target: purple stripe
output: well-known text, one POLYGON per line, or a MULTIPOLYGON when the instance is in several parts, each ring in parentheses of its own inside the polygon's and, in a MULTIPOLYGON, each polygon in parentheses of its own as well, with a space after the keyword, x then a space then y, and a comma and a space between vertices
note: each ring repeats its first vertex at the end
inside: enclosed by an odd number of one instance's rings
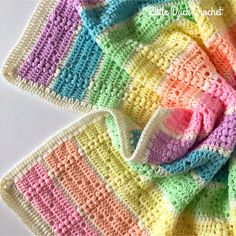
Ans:
POLYGON ((35 46, 26 60, 20 68, 18 73, 21 77, 34 82, 47 86, 56 70, 57 67, 60 61, 68 50, 70 44, 80 21, 80 17, 78 12, 74 4, 74 0, 60 0, 58 4, 51 14, 45 27, 35 46))
POLYGON ((225 116, 224 117, 221 122, 220 124, 210 135, 203 143, 203 145, 209 145, 215 147, 224 148, 229 150, 233 150, 235 145, 236 139, 236 115, 234 112, 233 114, 225 116))
POLYGON ((74 1, 76 5, 82 6, 85 5, 85 6, 88 5, 96 5, 96 4, 104 2, 104 0, 76 0, 74 1))
POLYGON ((154 164, 170 163, 171 162, 178 159, 187 153, 190 147, 194 144, 195 140, 178 140, 173 138, 161 131, 155 136, 155 138, 152 145, 148 159, 148 162, 154 164))

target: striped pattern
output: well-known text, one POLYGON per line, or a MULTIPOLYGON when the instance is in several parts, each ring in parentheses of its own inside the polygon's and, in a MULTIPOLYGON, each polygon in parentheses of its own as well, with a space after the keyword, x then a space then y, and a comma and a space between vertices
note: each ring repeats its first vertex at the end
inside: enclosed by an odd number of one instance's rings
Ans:
POLYGON ((96 174, 86 162, 85 158, 79 155, 76 144, 70 142, 66 142, 61 145, 46 158, 46 160, 55 175, 59 176, 59 180, 64 187, 66 188, 77 204, 81 206, 79 210, 85 213, 102 232, 104 234, 111 235, 120 234, 124 235, 134 233, 138 235, 144 235, 144 232, 139 228, 137 220, 133 217, 131 213, 126 210, 119 201, 115 199, 111 192, 109 192, 106 185, 98 178, 96 174))
POLYGON ((21 178, 17 181, 16 186, 26 199, 30 202, 53 229, 56 234, 78 235, 79 234, 94 235, 92 236, 98 235, 79 215, 73 205, 67 200, 65 195, 57 188, 48 175, 46 170, 39 164, 34 166, 21 178))
POLYGON ((104 235, 108 236, 139 235, 236 235, 236 165, 234 148, 236 143, 236 49, 235 0, 218 1, 158 0, 49 0, 42 0, 34 14, 22 38, 5 63, 3 73, 8 81, 27 91, 38 95, 60 107, 76 111, 90 112, 82 119, 56 135, 5 176, 0 183, 0 193, 4 201, 16 212, 36 235, 104 235), (201 14, 203 10, 219 9, 224 8, 223 16, 212 16, 201 14), (168 11, 172 8, 178 9, 179 15, 157 15, 156 11, 162 7, 168 11))

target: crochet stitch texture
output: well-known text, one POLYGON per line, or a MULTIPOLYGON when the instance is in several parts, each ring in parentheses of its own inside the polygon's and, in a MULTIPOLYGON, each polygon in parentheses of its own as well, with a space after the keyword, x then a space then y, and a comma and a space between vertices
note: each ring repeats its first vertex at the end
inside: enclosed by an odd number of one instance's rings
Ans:
POLYGON ((236 142, 236 0, 230 0, 188 0, 41 0, 30 21, 22 37, 7 59, 3 68, 3 75, 9 82, 26 91, 40 96, 58 106, 69 110, 89 112, 81 119, 58 133, 2 178, 0 185, 0 193, 2 198, 17 214, 35 235, 104 235, 108 236, 139 235, 178 235, 182 236, 191 235, 236 235, 236 153, 234 149, 236 142), (162 7, 168 11, 174 6, 179 11, 178 15, 159 15, 154 13, 162 7), (203 10, 223 8, 223 16, 202 15, 203 10), (189 11, 189 15, 181 14, 189 11))

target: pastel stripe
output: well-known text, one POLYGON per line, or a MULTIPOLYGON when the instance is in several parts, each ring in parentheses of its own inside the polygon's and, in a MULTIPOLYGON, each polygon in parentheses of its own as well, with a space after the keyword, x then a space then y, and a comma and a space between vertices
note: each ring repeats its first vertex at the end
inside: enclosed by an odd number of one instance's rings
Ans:
POLYGON ((148 158, 148 162, 151 164, 155 164, 170 163, 176 160, 181 158, 186 154, 190 147, 194 144, 195 140, 180 140, 182 139, 177 140, 171 137, 165 133, 161 131, 160 130, 156 136, 155 134, 155 137, 152 142, 152 145, 150 149, 150 153, 148 158))
POLYGON ((62 192, 53 182, 41 164, 37 164, 30 169, 24 176, 17 180, 16 185, 18 189, 23 195, 34 207, 38 211, 42 217, 52 228, 54 232, 58 235, 84 235, 94 236, 98 235, 91 226, 89 226, 85 220, 79 215, 73 205, 68 201, 66 196, 62 192))
POLYGON ((82 100, 89 85, 90 81, 93 77, 93 75, 100 60, 102 51, 101 50, 95 41, 88 37, 89 33, 87 29, 83 27, 76 39, 75 45, 73 46, 72 51, 69 57, 64 66, 60 72, 59 76, 55 78, 55 82, 53 86, 53 90, 62 96, 75 99, 82 100))
POLYGON ((125 90, 126 89, 131 78, 124 69, 119 67, 112 59, 113 58, 106 55, 104 57, 104 63, 102 69, 99 73, 97 77, 94 81, 93 87, 92 87, 88 97, 89 101, 90 104, 95 105, 101 107, 109 107, 114 108, 118 107, 122 97, 124 96, 125 90))
POLYGON ((200 192, 190 203, 187 207, 185 211, 185 212, 189 213, 193 215, 197 215, 200 217, 206 217, 211 218, 224 219, 228 217, 229 215, 229 210, 228 191, 227 184, 218 183, 214 185, 210 183, 207 187, 200 192), (210 207, 205 207, 207 205, 210 207))
POLYGON ((199 190, 200 185, 196 179, 195 180, 189 171, 188 173, 184 173, 179 175, 174 176, 170 176, 156 180, 153 180, 169 200, 172 205, 173 205, 175 210, 180 213, 181 213, 193 198, 193 197, 199 190), (190 193, 191 190, 191 195, 190 193))
MULTIPOLYGON (((158 33, 156 34, 155 39, 147 44, 140 43, 129 59, 126 68, 131 77, 145 85, 147 88, 154 89, 158 84, 165 74, 166 71, 172 63, 181 53, 185 51, 188 46, 191 42, 191 38, 180 32, 176 30, 177 28, 176 23, 173 23, 164 28, 160 28, 158 33), (172 45, 174 40, 178 42, 174 44, 172 45)), ((129 39, 126 40, 129 41, 129 39)))
POLYGON ((153 90, 146 87, 141 83, 133 80, 127 88, 127 90, 125 93, 119 108, 123 113, 129 117, 137 124, 142 128, 144 128, 148 121, 151 117, 154 112, 160 104, 160 101, 161 97, 155 92, 153 90))
POLYGON ((198 217, 187 213, 183 213, 178 219, 178 221, 175 228, 173 232, 173 235, 200 235, 204 236, 209 235, 218 235, 233 236, 232 230, 232 226, 229 222, 228 220, 224 219, 220 220, 220 219, 202 217, 198 217))
POLYGON ((95 172, 91 170, 91 168, 85 161, 83 156, 77 152, 77 144, 67 141, 55 149, 46 159, 50 167, 52 168, 55 175, 59 177, 59 180, 70 194, 78 205, 78 206, 97 227, 99 227, 103 235, 145 235, 144 231, 140 229, 137 221, 129 212, 113 195, 107 188, 101 180, 97 177, 95 172))
POLYGON ((198 167, 197 168, 193 170, 194 174, 201 178, 201 179, 205 184, 210 182, 215 175, 220 169, 227 161, 227 157, 226 159, 223 155, 221 155, 217 152, 213 154, 211 160, 203 165, 198 167))
POLYGON ((198 25, 199 30, 202 40, 205 41, 207 40, 214 34, 218 31, 224 30, 225 26, 225 24, 221 17, 218 16, 213 14, 212 15, 206 14, 202 14, 202 10, 208 11, 212 9, 217 10, 217 8, 214 2, 208 1, 203 1, 199 0, 201 1, 190 1, 189 4, 190 9, 193 16, 197 25, 198 25))
MULTIPOLYGON (((181 107, 187 109, 197 109, 193 106, 200 93, 200 96, 204 92, 207 87, 209 83, 211 83, 213 78, 216 73, 216 70, 207 55, 204 51, 196 42, 192 41, 188 46, 171 64, 166 71, 165 78, 157 85, 157 90, 162 98, 162 106, 169 107, 181 107)), ((219 106, 219 101, 214 97, 218 109, 219 106)), ((207 97, 208 99, 210 97, 205 95, 205 102, 207 97)))
POLYGON ((215 128, 209 136, 202 144, 203 145, 207 145, 215 147, 219 149, 220 148, 222 148, 228 150, 233 150, 235 145, 236 129, 235 131, 236 119, 236 113, 232 113, 234 114, 226 115, 224 116, 222 121, 221 121, 219 126, 215 128))
POLYGON ((104 122, 89 126, 86 130, 77 136, 79 143, 86 154, 88 161, 96 168, 97 172, 100 176, 105 176, 104 180, 112 189, 117 196, 133 211, 150 231, 154 235, 158 235, 162 229, 164 233, 166 229, 171 232, 174 221, 175 212, 170 211, 172 208, 167 201, 158 187, 154 187, 152 182, 143 182, 138 174, 129 167, 113 146, 106 130, 104 127, 104 122), (169 227, 165 227, 165 222, 168 222, 169 227), (99 145, 95 145, 99 143, 99 145))
POLYGON ((60 60, 64 57, 66 52, 67 52, 74 35, 77 29, 80 19, 78 12, 71 4, 74 0, 60 0, 58 4, 51 14, 45 27, 43 31, 36 44, 25 61, 21 66, 18 73, 22 78, 47 86, 50 82, 55 71, 60 62, 60 60))
POLYGON ((223 35, 219 34, 215 34, 210 38, 208 39, 207 43, 208 55, 211 60, 218 69, 218 72, 231 86, 236 87, 236 51, 234 46, 230 39, 229 34, 228 32, 223 35))

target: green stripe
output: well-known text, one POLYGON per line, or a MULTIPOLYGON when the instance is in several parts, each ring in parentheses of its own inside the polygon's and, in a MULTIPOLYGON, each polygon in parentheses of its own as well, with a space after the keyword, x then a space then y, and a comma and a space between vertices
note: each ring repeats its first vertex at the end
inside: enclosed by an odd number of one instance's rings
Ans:
POLYGON ((122 69, 114 63, 115 62, 111 60, 111 58, 106 56, 104 62, 102 66, 102 69, 98 76, 94 80, 94 85, 89 95, 89 103, 96 106, 103 107, 116 108, 119 106, 119 102, 121 98, 124 94, 124 91, 130 79, 129 75, 128 75, 124 69, 122 69))
POLYGON ((191 200, 196 193, 198 191, 199 187, 197 183, 190 174, 191 173, 184 173, 184 174, 173 176, 171 176, 160 179, 157 180, 158 185, 165 194, 165 195, 169 200, 175 208, 176 212, 182 212, 182 211, 191 200))
POLYGON ((189 212, 197 216, 203 216, 221 218, 225 218, 229 216, 229 210, 228 193, 228 189, 227 185, 220 183, 215 184, 217 185, 210 184, 210 186, 206 186, 193 200, 189 205, 186 210, 186 212, 189 212))

